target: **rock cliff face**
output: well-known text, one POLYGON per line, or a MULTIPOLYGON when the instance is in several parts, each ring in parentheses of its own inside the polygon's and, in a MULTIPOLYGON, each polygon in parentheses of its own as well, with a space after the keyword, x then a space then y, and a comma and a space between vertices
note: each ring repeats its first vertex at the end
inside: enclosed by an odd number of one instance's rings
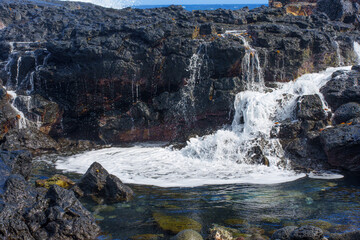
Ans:
MULTIPOLYGON (((231 122, 234 96, 238 92, 246 88, 246 74, 252 74, 245 67, 254 65, 254 60, 244 58, 249 43, 258 53, 261 70, 266 82, 292 80, 304 73, 317 71, 328 67, 355 62, 352 43, 359 35, 354 25, 329 20, 323 13, 297 17, 287 13, 284 9, 262 8, 250 11, 246 9, 236 11, 224 10, 190 12, 176 6, 151 10, 127 9, 119 10, 107 9, 88 4, 48 1, 28 1, 1 1, 0 6, 0 20, 3 26, 0 35, 1 52, 0 77, 6 89, 15 91, 19 95, 15 99, 3 92, 3 105, 9 108, 10 103, 22 111, 37 130, 54 138, 65 137, 95 140, 107 143, 116 143, 136 141, 171 140, 184 140, 191 134, 205 134, 231 122), (239 30, 235 33, 225 34, 227 30, 239 30)), ((3 140, 9 130, 16 122, 16 112, 11 116, 2 118, 8 128, 2 131, 3 140)))

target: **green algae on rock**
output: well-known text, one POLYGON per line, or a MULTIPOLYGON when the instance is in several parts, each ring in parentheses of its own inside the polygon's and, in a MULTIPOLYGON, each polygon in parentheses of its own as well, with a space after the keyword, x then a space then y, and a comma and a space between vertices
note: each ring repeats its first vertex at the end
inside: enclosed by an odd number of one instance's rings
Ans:
POLYGON ((75 182, 74 182, 65 176, 57 174, 52 177, 48 179, 40 180, 35 180, 37 181, 35 183, 36 187, 41 187, 50 188, 50 186, 55 185, 57 185, 63 188, 68 189, 75 185, 75 182))

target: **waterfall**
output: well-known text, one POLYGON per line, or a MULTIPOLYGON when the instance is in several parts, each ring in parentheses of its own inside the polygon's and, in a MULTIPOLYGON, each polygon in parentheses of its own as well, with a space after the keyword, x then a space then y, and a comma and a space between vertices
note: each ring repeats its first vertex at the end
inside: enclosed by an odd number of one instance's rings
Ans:
POLYGON ((28 127, 29 123, 25 116, 23 112, 18 109, 15 104, 15 101, 17 97, 17 95, 15 91, 7 91, 7 92, 11 97, 12 98, 11 103, 12 108, 14 109, 17 114, 18 124, 18 129, 24 129, 28 127))
MULTIPOLYGON (((36 72, 36 68, 39 64, 33 50, 40 49, 39 46, 44 43, 24 42, 9 42, 10 46, 10 56, 8 61, 5 67, 5 71, 7 71, 9 77, 6 83, 6 89, 8 93, 12 98, 11 103, 12 108, 15 110, 18 116, 18 128, 23 129, 32 126, 39 128, 41 127, 41 116, 32 112, 32 110, 34 107, 34 102, 31 96, 35 89, 35 85, 34 80, 36 72), (31 57, 34 59, 35 65, 34 69, 30 69, 23 77, 21 73, 22 64, 24 57, 31 57), (13 74, 12 69, 16 69, 16 74, 13 74), (16 93, 20 91, 21 95, 16 93)), ((44 59, 42 64, 44 65, 49 57, 49 53, 44 59)))
POLYGON ((227 31, 221 36, 225 37, 230 35, 241 39, 244 45, 245 49, 245 54, 242 60, 241 66, 242 68, 242 79, 246 84, 246 90, 261 91, 264 87, 264 81, 263 72, 261 67, 259 58, 258 53, 254 48, 253 49, 245 36, 247 35, 246 31, 236 30, 230 30, 232 31, 227 31))
POLYGON ((357 64, 360 64, 360 44, 358 42, 354 41, 354 51, 357 56, 357 64))
POLYGON ((336 41, 334 43, 336 48, 336 52, 338 60, 338 66, 344 66, 344 60, 341 54, 341 51, 339 43, 336 41))

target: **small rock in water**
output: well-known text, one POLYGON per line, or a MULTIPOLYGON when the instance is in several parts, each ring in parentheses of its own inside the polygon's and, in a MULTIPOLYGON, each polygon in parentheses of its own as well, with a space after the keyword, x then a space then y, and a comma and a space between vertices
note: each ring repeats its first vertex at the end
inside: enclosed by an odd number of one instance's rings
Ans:
POLYGON ((187 229, 180 232, 172 239, 175 240, 203 240, 202 236, 197 232, 191 229, 187 229))
POLYGON ((106 169, 104 169, 100 163, 94 162, 87 171, 81 179, 78 185, 83 192, 84 192, 84 196, 89 196, 93 199, 98 202, 102 202, 102 199, 108 202, 116 202, 127 201, 131 199, 133 195, 133 192, 131 188, 123 184, 120 179, 115 176, 108 173, 106 169))

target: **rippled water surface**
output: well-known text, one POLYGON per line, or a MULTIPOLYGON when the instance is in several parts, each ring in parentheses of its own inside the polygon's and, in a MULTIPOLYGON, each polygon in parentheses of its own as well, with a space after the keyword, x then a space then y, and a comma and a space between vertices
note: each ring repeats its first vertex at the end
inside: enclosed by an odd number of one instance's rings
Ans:
MULTIPOLYGON (((345 175, 344 179, 328 180, 323 180, 304 178, 292 182, 272 185, 235 184, 227 185, 206 186, 191 188, 164 188, 140 185, 130 185, 136 194, 134 200, 130 202, 111 205, 98 205, 88 202, 83 202, 86 207, 91 210, 97 219, 105 234, 99 238, 106 239, 127 239, 142 234, 162 234, 167 238, 174 236, 160 228, 153 218, 154 214, 159 213, 165 216, 188 217, 202 224, 202 236, 206 236, 208 228, 214 223, 239 230, 242 233, 250 233, 258 230, 264 235, 270 236, 274 230, 288 225, 301 225, 306 224, 305 220, 311 220, 311 224, 321 226, 327 235, 331 232, 342 232, 360 229, 360 179, 358 175, 345 175)), ((60 171, 47 164, 41 164, 36 173, 36 177, 49 176, 60 171)), ((80 178, 78 174, 65 173, 73 179, 80 178)))

